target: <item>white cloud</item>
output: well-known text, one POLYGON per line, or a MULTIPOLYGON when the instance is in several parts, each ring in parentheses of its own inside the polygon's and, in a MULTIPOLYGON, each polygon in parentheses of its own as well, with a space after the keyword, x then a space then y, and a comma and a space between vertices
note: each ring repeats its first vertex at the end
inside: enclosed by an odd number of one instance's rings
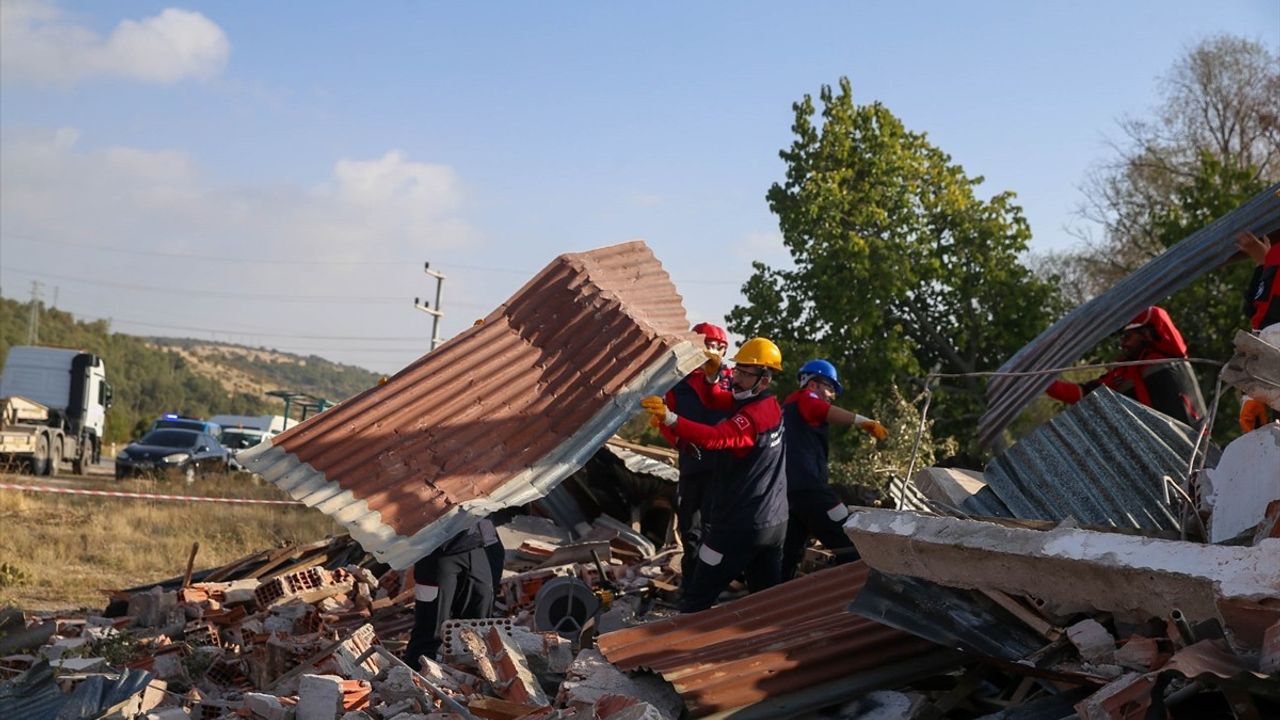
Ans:
POLYGON ((117 77, 152 83, 171 84, 187 78, 206 79, 217 75, 225 67, 230 47, 227 37, 218 25, 199 13, 173 8, 165 9, 158 15, 140 20, 122 20, 105 39, 45 0, 0 0, 0 71, 5 82, 18 81, 66 86, 94 77, 117 77))
MULTIPOLYGON (((0 239, 0 255, 10 287, 22 287, 33 278, 62 289, 62 306, 76 312, 190 328, 223 328, 231 341, 284 347, 301 342, 234 335, 233 329, 270 331, 276 338, 296 335, 404 337, 429 334, 429 318, 412 309, 412 298, 432 291, 420 262, 482 247, 481 235, 461 216, 467 197, 457 173, 450 166, 418 162, 396 149, 372 159, 336 158, 328 176, 306 185, 225 185, 213 181, 187 152, 129 147, 85 148, 77 130, 6 131, 0 143, 0 239), (308 302, 242 301, 239 294, 305 296, 308 302), (135 289, 141 287, 173 289, 171 295, 135 289), (231 258, 239 262, 209 262, 208 256, 231 258), (348 298, 378 299, 374 302, 343 302, 348 298), (76 245, 116 249, 101 251, 76 245)), ((415 349, 396 356, 381 350, 387 343, 350 343, 350 351, 325 351, 326 356, 392 370, 421 354, 415 349)), ((466 302, 497 302, 451 278, 449 322, 468 324, 479 312, 466 302)), ((204 333, 125 326, 124 331, 205 337, 204 333)), ((392 347, 417 346, 415 342, 400 342, 392 347)))

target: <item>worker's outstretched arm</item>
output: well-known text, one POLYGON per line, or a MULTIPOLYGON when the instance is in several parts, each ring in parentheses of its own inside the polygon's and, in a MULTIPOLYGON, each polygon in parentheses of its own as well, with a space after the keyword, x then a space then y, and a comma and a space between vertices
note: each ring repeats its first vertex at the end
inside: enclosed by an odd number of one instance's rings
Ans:
POLYGON ((888 431, 882 424, 875 420, 818 399, 814 396, 802 395, 800 409, 802 417, 812 423, 812 418, 825 412, 825 417, 819 418, 826 422, 837 425, 853 425, 879 440, 885 440, 888 436, 888 431))
POLYGON ((738 413, 712 427, 680 417, 666 407, 661 398, 652 396, 642 399, 642 405, 661 425, 670 429, 679 439, 709 450, 734 450, 754 448, 757 431, 751 417, 745 413, 738 413))

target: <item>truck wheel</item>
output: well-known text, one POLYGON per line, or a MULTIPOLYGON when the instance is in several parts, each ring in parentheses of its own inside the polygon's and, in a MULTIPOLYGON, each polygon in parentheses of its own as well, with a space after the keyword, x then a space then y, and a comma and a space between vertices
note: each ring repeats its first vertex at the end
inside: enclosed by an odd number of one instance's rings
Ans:
POLYGON ((63 448, 63 438, 59 437, 54 440, 53 449, 49 456, 49 460, 46 466, 46 475, 51 476, 59 474, 62 470, 63 448))
POLYGON ((72 470, 75 475, 85 475, 92 463, 93 445, 91 437, 84 437, 79 446, 79 451, 76 458, 72 461, 72 470))
POLYGON ((35 451, 30 459, 30 471, 33 476, 42 476, 46 474, 49 461, 49 445, 48 436, 44 434, 37 435, 35 451))

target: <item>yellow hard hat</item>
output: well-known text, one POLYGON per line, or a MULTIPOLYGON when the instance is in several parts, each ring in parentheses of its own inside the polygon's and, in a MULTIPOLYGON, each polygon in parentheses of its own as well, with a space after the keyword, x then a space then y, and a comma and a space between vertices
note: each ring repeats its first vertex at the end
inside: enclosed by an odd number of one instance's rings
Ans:
POLYGON ((782 354, 777 345, 768 339, 759 337, 749 340, 741 346, 734 358, 735 364, 763 366, 776 371, 782 371, 782 354))

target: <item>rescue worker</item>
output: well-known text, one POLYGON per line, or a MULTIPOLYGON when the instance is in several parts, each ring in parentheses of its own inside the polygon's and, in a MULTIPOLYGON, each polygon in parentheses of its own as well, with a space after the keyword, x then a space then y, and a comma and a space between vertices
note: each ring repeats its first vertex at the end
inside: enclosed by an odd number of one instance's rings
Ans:
MULTIPOLYGON (((1273 243, 1265 235, 1261 238, 1246 232, 1237 237, 1237 247, 1252 259, 1257 265, 1245 290, 1244 314, 1249 318, 1251 329, 1257 334, 1274 326, 1280 328, 1280 242, 1273 243)), ((1269 413, 1266 405, 1262 401, 1244 396, 1238 422, 1242 431, 1248 433, 1269 422, 1269 413)))
POLYGON ((886 428, 877 421, 835 406, 832 402, 843 392, 835 366, 827 360, 815 359, 804 364, 798 373, 799 389, 788 396, 783 405, 785 436, 789 518, 782 562, 781 578, 784 582, 793 578, 809 538, 815 535, 823 546, 836 554, 836 564, 857 560, 859 556, 852 542, 843 530, 842 524, 849 514, 848 509, 831 488, 828 481, 829 425, 855 425, 879 441, 889 437, 886 428))
MULTIPOLYGON (((714 425, 728 417, 732 401, 729 391, 729 375, 721 366, 721 359, 728 347, 726 331, 713 324, 704 322, 693 326, 692 331, 702 336, 708 359, 707 363, 684 378, 665 395, 665 406, 681 417, 706 425, 714 425)), ((722 459, 723 453, 703 448, 679 438, 666 426, 659 424, 659 429, 670 444, 679 451, 679 481, 677 487, 676 530, 684 551, 681 562, 682 584, 687 584, 696 565, 697 550, 701 537, 701 508, 706 486, 714 474, 716 463, 722 459)))
POLYGON ((1179 359, 1183 361, 1140 365, 1131 365, 1114 368, 1101 377, 1083 384, 1075 384, 1056 379, 1046 392, 1049 396, 1072 405, 1097 387, 1104 385, 1160 412, 1193 427, 1198 425, 1206 415, 1205 405, 1193 370, 1189 362, 1186 343, 1166 311, 1159 306, 1149 306, 1122 329, 1120 361, 1179 359))
POLYGON ((641 405, 653 416, 653 420, 669 428, 677 437, 705 449, 730 451, 706 490, 703 525, 705 532, 691 579, 686 583, 680 606, 682 612, 694 612, 711 607, 719 595, 741 573, 745 573, 748 590, 755 593, 778 583, 787 518, 786 469, 781 406, 768 390, 774 373, 782 371, 782 353, 772 341, 757 337, 746 342, 734 357, 735 365, 731 378, 732 414, 713 426, 695 422, 670 410, 659 396, 644 397, 641 405))
MULTIPOLYGON (((489 533, 477 525, 455 535, 434 551, 414 564, 414 623, 404 657, 405 662, 415 669, 420 668, 419 657, 424 656, 434 659, 442 642, 440 631, 445 621, 451 619, 479 619, 491 616, 494 597, 493 572, 484 548, 485 536, 489 533)), ((488 523, 492 530, 492 524, 486 519, 480 523, 488 523)))

